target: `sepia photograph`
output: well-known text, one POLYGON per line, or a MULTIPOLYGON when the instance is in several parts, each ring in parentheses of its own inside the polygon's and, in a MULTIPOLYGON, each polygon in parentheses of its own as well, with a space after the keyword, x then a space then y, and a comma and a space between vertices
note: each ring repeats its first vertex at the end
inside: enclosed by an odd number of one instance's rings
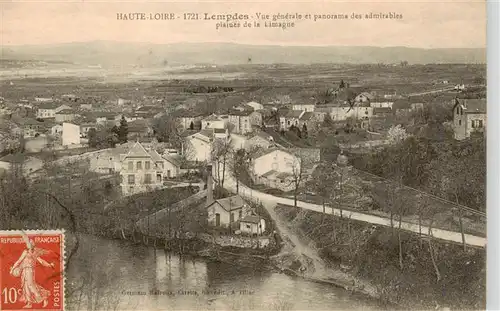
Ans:
POLYGON ((486 310, 486 269, 486 143, 487 128, 486 0, 434 2, 386 1, 205 1, 0 1, 0 310, 102 311, 107 310, 299 310, 486 310))

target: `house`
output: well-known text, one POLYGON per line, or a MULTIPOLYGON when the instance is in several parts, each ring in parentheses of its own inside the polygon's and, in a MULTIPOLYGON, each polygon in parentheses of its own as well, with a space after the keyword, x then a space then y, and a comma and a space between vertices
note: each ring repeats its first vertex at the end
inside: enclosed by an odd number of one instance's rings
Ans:
POLYGON ((77 115, 73 110, 68 108, 69 109, 64 109, 56 112, 55 115, 55 122, 59 123, 66 122, 70 122, 74 120, 77 116, 77 115))
POLYGON ((58 135, 62 135, 63 128, 62 124, 57 124, 51 127, 51 135, 55 136, 58 135))
POLYGON ((151 137, 149 136, 153 135, 153 131, 152 127, 149 123, 148 120, 140 119, 141 120, 137 120, 129 122, 128 123, 128 140, 132 140, 140 138, 151 137))
POLYGON ((374 95, 370 93, 366 92, 362 92, 355 97, 354 101, 358 103, 369 103, 374 99, 374 95))
POLYGON ((246 134, 252 132, 252 125, 250 119, 250 115, 255 112, 252 110, 242 110, 234 109, 230 111, 228 115, 229 123, 232 127, 232 132, 239 134, 246 134))
POLYGON ((42 97, 36 97, 34 98, 35 102, 40 102, 44 103, 53 101, 53 98, 51 97, 46 98, 42 97))
POLYGON ((265 220, 261 217, 257 215, 247 215, 240 220, 240 232, 242 233, 254 235, 261 235, 265 232, 266 228, 266 224, 265 220))
POLYGON ((370 102, 370 107, 375 108, 387 108, 392 109, 394 102, 391 100, 384 99, 378 98, 380 99, 374 99, 371 101, 370 102))
POLYGON ((242 197, 238 195, 216 200, 210 203, 207 202, 208 222, 211 226, 218 227, 226 228, 233 227, 237 227, 239 221, 248 215, 250 211, 248 204, 244 201, 242 197))
POLYGON ((314 113, 314 119, 318 122, 323 122, 328 113, 333 121, 344 121, 350 118, 357 120, 366 120, 370 119, 373 115, 373 107, 357 106, 356 105, 350 106, 342 105, 344 106, 332 105, 318 105, 314 113))
POLYGON ((246 150, 250 150, 258 148, 266 149, 275 146, 274 138, 270 135, 262 131, 258 131, 254 136, 247 140, 246 141, 244 147, 246 150))
POLYGON ((252 101, 245 104, 245 105, 250 107, 255 111, 261 110, 264 109, 264 105, 261 104, 254 101, 252 101))
POLYGON ((287 131, 291 126, 295 126, 298 127, 299 125, 299 121, 300 117, 302 117, 305 112, 306 111, 296 110, 290 110, 285 114, 281 116, 280 117, 280 130, 282 130, 287 131))
POLYGON ((192 130, 198 128, 198 130, 201 126, 201 121, 203 118, 203 114, 194 112, 192 111, 183 111, 177 114, 177 119, 180 126, 183 130, 188 130, 188 129, 192 130))
POLYGON ((253 175, 257 177, 261 176, 271 171, 274 171, 278 173, 289 173, 291 174, 299 172, 301 168, 301 161, 299 157, 290 152, 280 148, 276 147, 263 150, 258 154, 253 157, 252 161, 251 170, 253 175))
POLYGON ((80 126, 75 124, 65 122, 65 123, 62 124, 62 145, 64 146, 75 145, 79 145, 80 143, 80 126))
POLYGON ((45 127, 45 122, 41 122, 30 118, 26 118, 21 121, 21 125, 23 132, 24 137, 26 138, 30 137, 34 137, 42 133, 45 127))
POLYGON ((93 128, 93 129, 97 129, 95 124, 91 123, 83 123, 81 124, 80 125, 80 133, 82 138, 87 138, 89 130, 93 128))
POLYGON ((130 195, 151 190, 160 188, 163 183, 163 177, 164 163, 163 159, 155 150, 149 151, 146 150, 141 143, 136 142, 127 153, 120 156, 121 163, 120 170, 122 194, 126 195, 130 195))
POLYGON ((92 103, 81 103, 79 107, 81 108, 79 109, 86 110, 92 110, 93 106, 92 103))
POLYGON ((486 125, 486 99, 459 99, 457 98, 453 107, 453 122, 454 138, 458 140, 462 140, 470 137, 473 132, 484 132, 486 125))
POLYGON ((227 126, 227 121, 223 118, 214 114, 212 114, 206 118, 201 121, 201 130, 210 128, 215 129, 225 129, 227 126))
POLYGON ((466 89, 466 86, 463 84, 458 84, 454 86, 454 90, 458 91, 462 91, 466 89))
POLYGON ((211 152, 212 148, 212 144, 215 139, 221 139, 230 140, 229 132, 225 129, 218 129, 208 128, 200 131, 200 132, 190 135, 186 139, 186 143, 183 149, 184 155, 188 161, 193 161, 197 162, 210 161, 211 152))
POLYGON ((111 112, 98 112, 90 118, 95 119, 96 124, 103 125, 105 125, 111 122, 116 123, 116 114, 111 112))
POLYGON ((67 106, 67 105, 56 102, 43 102, 43 103, 39 105, 36 114, 37 119, 55 118, 56 113, 65 109, 71 109, 71 107, 67 106))
POLYGON ((130 147, 129 144, 124 144, 110 149, 101 151, 95 154, 90 157, 89 170, 93 172, 105 174, 110 174, 114 172, 121 172, 121 155, 127 153, 130 147))
POLYGON ((43 167, 43 161, 37 158, 20 153, 15 154, 9 154, 1 158, 0 159, 0 168, 7 171, 13 169, 18 168, 22 169, 23 174, 28 174, 38 170, 43 167))
POLYGON ((314 112, 315 108, 315 104, 293 104, 292 106, 292 110, 302 111, 309 112, 314 112))
POLYGON ((379 108, 373 108, 373 116, 376 117, 386 117, 394 114, 392 108, 386 107, 381 107, 379 108))

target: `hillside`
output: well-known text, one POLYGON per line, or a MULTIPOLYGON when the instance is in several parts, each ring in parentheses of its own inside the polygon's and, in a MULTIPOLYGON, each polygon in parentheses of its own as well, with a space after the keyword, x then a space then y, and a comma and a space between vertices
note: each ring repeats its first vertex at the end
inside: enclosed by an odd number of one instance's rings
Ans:
POLYGON ((128 66, 151 66, 213 64, 227 65, 234 64, 246 64, 250 61, 255 64, 287 63, 291 64, 336 63, 368 64, 373 63, 398 63, 405 60, 410 64, 445 63, 486 63, 486 50, 480 48, 462 49, 426 49, 403 47, 355 47, 319 46, 314 47, 298 46, 264 46, 227 43, 189 43, 167 44, 130 43, 101 41, 93 42, 71 43, 48 45, 6 46, 1 47, 1 60, 29 60, 67 62, 86 65, 100 65, 105 67, 128 66))

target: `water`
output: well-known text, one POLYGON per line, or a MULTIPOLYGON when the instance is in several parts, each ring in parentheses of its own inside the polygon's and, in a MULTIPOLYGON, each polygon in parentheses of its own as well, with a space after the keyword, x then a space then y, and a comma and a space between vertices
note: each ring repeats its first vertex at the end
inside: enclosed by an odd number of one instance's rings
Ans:
POLYGON ((162 250, 143 246, 131 245, 125 242, 106 240, 88 236, 80 237, 79 251, 71 261, 66 283, 71 296, 67 303, 68 310, 387 310, 377 302, 356 294, 328 285, 311 282, 277 273, 256 271, 227 264, 212 262, 205 259, 189 257, 180 257, 162 250))

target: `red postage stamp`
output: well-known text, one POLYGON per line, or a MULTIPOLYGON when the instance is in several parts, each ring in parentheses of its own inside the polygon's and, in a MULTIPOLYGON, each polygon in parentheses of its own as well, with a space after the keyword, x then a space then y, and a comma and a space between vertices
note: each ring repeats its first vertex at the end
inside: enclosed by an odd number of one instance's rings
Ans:
POLYGON ((9 231, 0 231, 0 310, 45 310, 60 311, 64 310, 65 299, 64 294, 64 230, 35 230, 17 231, 11 230, 9 231))

